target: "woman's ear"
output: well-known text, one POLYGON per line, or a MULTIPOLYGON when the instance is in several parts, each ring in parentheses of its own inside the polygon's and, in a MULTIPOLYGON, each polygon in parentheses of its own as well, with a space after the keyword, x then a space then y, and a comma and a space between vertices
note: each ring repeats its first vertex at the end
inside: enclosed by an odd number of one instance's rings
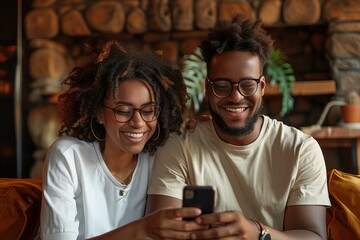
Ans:
POLYGON ((97 111, 96 109, 95 115, 97 119, 97 121, 101 124, 103 124, 104 120, 104 112, 102 107, 100 107, 97 111))

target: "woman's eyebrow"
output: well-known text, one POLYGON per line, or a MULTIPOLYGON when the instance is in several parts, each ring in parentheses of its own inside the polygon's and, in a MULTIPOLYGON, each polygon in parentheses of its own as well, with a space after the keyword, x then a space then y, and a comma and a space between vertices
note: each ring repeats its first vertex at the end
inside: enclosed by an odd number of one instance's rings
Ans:
MULTIPOLYGON (((129 102, 123 101, 119 101, 114 103, 115 106, 122 105, 126 105, 135 107, 135 105, 129 102)), ((151 101, 144 103, 139 106, 141 106, 153 104, 155 104, 155 103, 154 101, 151 101)))

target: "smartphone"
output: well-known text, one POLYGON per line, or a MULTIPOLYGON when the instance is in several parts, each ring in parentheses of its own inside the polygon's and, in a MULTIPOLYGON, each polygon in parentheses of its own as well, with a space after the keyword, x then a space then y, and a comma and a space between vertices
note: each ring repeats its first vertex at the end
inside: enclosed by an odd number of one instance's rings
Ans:
MULTIPOLYGON (((202 214, 211 213, 213 212, 214 205, 215 191, 214 187, 210 186, 185 186, 183 190, 183 207, 196 207, 202 210, 202 214)), ((194 218, 185 218, 184 220, 191 221, 189 220, 194 220, 194 218)))

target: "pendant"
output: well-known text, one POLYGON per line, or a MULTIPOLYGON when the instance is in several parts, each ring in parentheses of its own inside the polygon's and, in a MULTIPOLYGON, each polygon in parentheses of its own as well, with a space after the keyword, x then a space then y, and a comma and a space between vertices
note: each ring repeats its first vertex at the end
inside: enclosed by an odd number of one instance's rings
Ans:
POLYGON ((122 189, 119 191, 119 196, 122 197, 126 195, 126 191, 122 189))

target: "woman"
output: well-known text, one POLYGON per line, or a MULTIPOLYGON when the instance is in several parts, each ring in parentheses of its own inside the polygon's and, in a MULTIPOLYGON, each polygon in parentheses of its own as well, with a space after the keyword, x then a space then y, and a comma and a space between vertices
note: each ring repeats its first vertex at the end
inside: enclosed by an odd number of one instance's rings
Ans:
POLYGON ((186 90, 180 73, 171 69, 156 54, 141 52, 132 47, 122 45, 116 42, 108 42, 92 65, 74 69, 64 82, 69 88, 59 96, 59 104, 62 115, 61 137, 49 148, 44 166, 43 191, 43 201, 41 217, 41 239, 165 239, 169 237, 183 239, 189 238, 190 232, 183 231, 197 228, 196 223, 178 221, 179 218, 199 215, 200 211, 194 208, 174 209, 165 209, 143 218, 149 177, 156 148, 164 143, 170 132, 179 131, 185 109, 186 90))

